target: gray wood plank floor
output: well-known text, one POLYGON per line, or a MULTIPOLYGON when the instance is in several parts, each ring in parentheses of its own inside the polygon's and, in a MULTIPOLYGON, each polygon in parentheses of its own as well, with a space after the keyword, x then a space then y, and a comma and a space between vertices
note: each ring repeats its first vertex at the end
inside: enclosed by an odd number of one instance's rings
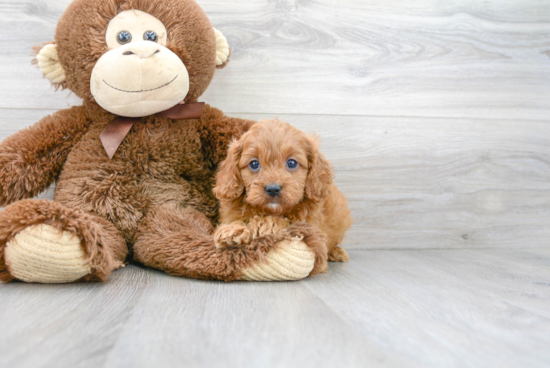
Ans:
POLYGON ((229 283, 205 282, 173 277, 151 270, 130 266, 116 272, 108 282, 102 284, 52 285, 7 284, 0 287, 0 367, 154 367, 171 366, 194 367, 416 367, 546 367, 550 365, 550 249, 525 250, 373 250, 351 251, 351 262, 347 264, 331 264, 330 272, 301 282, 273 283, 229 283))

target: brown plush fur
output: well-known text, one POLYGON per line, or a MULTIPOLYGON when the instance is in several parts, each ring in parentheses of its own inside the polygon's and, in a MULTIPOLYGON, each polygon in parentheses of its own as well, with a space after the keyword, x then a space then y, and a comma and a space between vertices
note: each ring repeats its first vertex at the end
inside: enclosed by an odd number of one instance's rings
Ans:
POLYGON ((211 224, 218 221, 218 202, 212 192, 218 164, 225 158, 229 142, 245 133, 254 122, 225 116, 222 112, 207 105, 201 119, 176 120, 155 116, 141 118, 126 137, 111 161, 98 138, 109 122, 117 118, 96 104, 90 92, 90 76, 95 63, 107 50, 105 33, 108 22, 122 10, 136 9, 148 12, 163 22, 169 33, 167 47, 180 57, 189 71, 191 88, 185 102, 194 102, 206 90, 215 70, 215 34, 207 17, 194 0, 76 0, 69 7, 58 23, 56 35, 60 63, 65 70, 67 81, 56 87, 68 88, 84 99, 84 105, 58 112, 4 140, 0 145, 0 205, 8 206, 0 215, 0 282, 13 280, 5 263, 4 250, 7 242, 26 227, 43 223, 77 234, 90 260, 93 272, 82 280, 104 280, 114 268, 121 266, 128 252, 134 252, 134 259, 148 266, 163 270, 171 274, 210 279, 231 280, 238 278, 239 267, 261 261, 278 241, 288 239, 297 234, 311 240, 308 244, 318 255, 317 270, 323 262, 323 249, 315 240, 319 236, 316 228, 303 224, 292 227, 279 234, 258 239, 244 249, 215 250, 211 224), (54 202, 28 200, 55 182, 56 186, 54 202))
POLYGON ((221 202, 220 212, 223 225, 216 231, 215 238, 218 248, 230 244, 243 244, 256 237, 280 231, 292 223, 304 221, 318 226, 326 236, 329 257, 330 261, 349 261, 348 255, 339 245, 352 222, 346 199, 333 183, 331 167, 326 159, 318 150, 318 140, 314 137, 309 137, 289 124, 276 120, 265 120, 255 125, 237 141, 231 144, 228 155, 217 175, 217 182, 214 192, 221 202), (266 192, 266 187, 271 184, 278 184, 282 189, 279 196, 271 197, 266 192), (248 167, 253 160, 260 161, 261 169, 255 172, 248 167), (294 169, 287 168, 287 161, 292 158, 299 163, 298 167, 294 169))
POLYGON ((134 258, 149 266, 165 271, 169 274, 209 280, 220 280, 231 281, 240 277, 238 270, 254 263, 265 261, 265 256, 269 251, 277 248, 279 242, 301 236, 317 257, 312 275, 322 272, 326 267, 327 258, 326 245, 318 240, 323 237, 318 228, 310 224, 302 223, 297 223, 287 229, 272 236, 261 237, 242 247, 226 247, 222 249, 214 249, 212 242, 213 226, 201 213, 191 208, 172 203, 161 206, 147 214, 146 218, 142 221, 138 230, 138 240, 134 247, 134 258))

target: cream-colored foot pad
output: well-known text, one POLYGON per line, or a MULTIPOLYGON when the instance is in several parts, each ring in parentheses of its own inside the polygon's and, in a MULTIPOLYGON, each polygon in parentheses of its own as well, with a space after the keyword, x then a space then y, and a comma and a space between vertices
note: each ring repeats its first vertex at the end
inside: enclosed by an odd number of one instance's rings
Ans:
POLYGON ((66 283, 75 281, 90 273, 91 269, 80 240, 74 233, 62 231, 48 225, 42 224, 29 227, 18 234, 8 243, 5 249, 5 258, 7 267, 10 274, 21 281, 43 283, 66 283))
POLYGON ((240 271, 242 275, 240 280, 251 281, 273 281, 300 280, 306 278, 314 268, 315 260, 315 253, 300 239, 287 241, 280 244, 276 250, 269 252, 266 256, 266 262, 257 263, 240 271))

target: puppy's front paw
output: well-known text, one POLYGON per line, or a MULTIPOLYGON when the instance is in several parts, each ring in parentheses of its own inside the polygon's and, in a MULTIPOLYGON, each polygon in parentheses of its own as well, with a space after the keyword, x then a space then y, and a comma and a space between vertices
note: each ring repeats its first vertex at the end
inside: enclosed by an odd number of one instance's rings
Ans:
POLYGON ((251 230, 254 238, 256 238, 268 235, 272 235, 282 231, 290 226, 289 221, 281 217, 273 216, 256 216, 249 221, 248 226, 251 230))
POLYGON ((250 243, 252 239, 252 235, 250 231, 246 225, 242 222, 235 222, 235 223, 220 225, 216 231, 214 237, 216 248, 221 248, 229 246, 239 246, 244 245, 250 243))

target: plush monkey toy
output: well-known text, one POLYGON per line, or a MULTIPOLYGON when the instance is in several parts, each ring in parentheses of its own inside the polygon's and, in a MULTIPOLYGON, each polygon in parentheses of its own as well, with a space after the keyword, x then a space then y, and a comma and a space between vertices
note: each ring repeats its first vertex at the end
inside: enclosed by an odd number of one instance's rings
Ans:
POLYGON ((176 275, 204 279, 229 280, 295 280, 325 270, 327 254, 320 230, 308 224, 296 224, 283 233, 257 239, 250 245, 215 249, 212 226, 217 223, 217 202, 212 192, 217 166, 225 157, 228 144, 248 129, 254 122, 225 116, 221 111, 196 101, 209 85, 215 70, 228 63, 229 49, 225 37, 213 27, 203 11, 193 0, 74 0, 58 23, 54 42, 43 47, 37 55, 38 65, 55 87, 68 88, 84 100, 84 105, 57 112, 0 143, 0 206, 7 206, 0 214, 0 280, 51 283, 105 280, 111 272, 131 260, 176 275), (31 199, 54 182, 56 186, 54 201, 31 199))

